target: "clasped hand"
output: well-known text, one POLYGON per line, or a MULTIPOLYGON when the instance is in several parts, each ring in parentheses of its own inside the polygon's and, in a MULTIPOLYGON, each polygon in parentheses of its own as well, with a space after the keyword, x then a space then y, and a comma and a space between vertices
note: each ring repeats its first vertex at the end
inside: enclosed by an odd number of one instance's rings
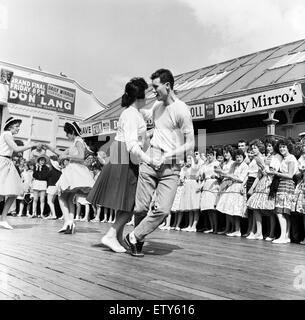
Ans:
POLYGON ((159 170, 164 163, 165 161, 164 157, 161 157, 161 158, 157 160, 153 158, 150 160, 150 164, 155 170, 159 170))

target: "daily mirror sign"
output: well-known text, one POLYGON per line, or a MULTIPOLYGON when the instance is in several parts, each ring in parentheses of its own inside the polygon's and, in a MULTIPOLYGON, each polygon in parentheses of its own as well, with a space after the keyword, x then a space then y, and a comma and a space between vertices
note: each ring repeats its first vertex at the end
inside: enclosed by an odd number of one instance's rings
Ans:
POLYGON ((293 87, 287 87, 268 91, 261 93, 251 95, 233 99, 215 102, 215 118, 219 118, 232 116, 249 113, 262 111, 295 105, 303 103, 301 87, 302 86, 298 85, 293 87))
POLYGON ((17 76, 13 76, 9 86, 8 103, 18 104, 26 106, 39 108, 64 113, 70 114, 74 114, 76 91, 75 89, 64 87, 54 84, 38 81, 31 79, 17 76))

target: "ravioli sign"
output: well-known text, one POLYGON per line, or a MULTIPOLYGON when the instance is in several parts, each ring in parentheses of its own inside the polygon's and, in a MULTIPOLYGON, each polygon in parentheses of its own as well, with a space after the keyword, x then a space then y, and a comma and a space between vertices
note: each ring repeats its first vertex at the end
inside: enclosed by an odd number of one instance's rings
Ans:
POLYGON ((76 90, 58 85, 42 82, 31 79, 15 76, 14 75, 9 86, 8 103, 17 104, 32 107, 54 111, 61 113, 74 114, 76 90))

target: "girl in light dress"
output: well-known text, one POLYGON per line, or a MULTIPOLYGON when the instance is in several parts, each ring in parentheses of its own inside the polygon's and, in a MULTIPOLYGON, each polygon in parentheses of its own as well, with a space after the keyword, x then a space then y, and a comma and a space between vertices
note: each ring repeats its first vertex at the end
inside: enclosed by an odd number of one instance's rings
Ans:
MULTIPOLYGON (((249 151, 248 156, 250 161, 249 165, 249 169, 247 182, 246 186, 247 198, 248 200, 253 193, 253 192, 259 180, 258 175, 259 168, 263 168, 264 164, 264 158, 263 154, 265 151, 265 147, 262 141, 258 139, 254 139, 256 140, 251 141, 249 145, 249 151)), ((263 239, 262 232, 262 215, 260 210, 253 210, 248 206, 247 210, 248 226, 248 230, 244 236, 250 239, 252 238, 252 234, 254 234, 254 229, 256 232, 254 238, 259 239, 263 239)))
POLYGON ((14 140, 13 136, 17 135, 20 129, 20 125, 23 121, 19 118, 10 117, 6 121, 4 125, 3 131, 0 136, 0 201, 5 201, 1 216, 0 217, 0 227, 7 229, 13 229, 13 227, 8 223, 7 219, 7 215, 8 211, 12 204, 16 199, 19 195, 23 194, 24 191, 21 178, 19 175, 17 170, 14 165, 12 160, 12 156, 13 152, 22 152, 26 150, 30 149, 39 145, 38 143, 33 143, 29 145, 23 146, 17 146, 14 140))
MULTIPOLYGON (((224 160, 222 164, 217 168, 215 168, 215 173, 217 173, 219 178, 219 190, 216 199, 215 204, 217 209, 217 204, 223 191, 225 190, 230 182, 230 180, 225 175, 229 173, 234 162, 233 159, 234 154, 233 147, 230 145, 226 145, 223 149, 223 156, 224 160)), ((219 231, 218 234, 224 234, 231 233, 233 226, 233 220, 231 216, 224 213, 222 214, 225 214, 225 228, 223 231, 219 231)))
POLYGON ((51 156, 50 158, 50 162, 51 166, 47 177, 47 192, 46 190, 47 196, 47 202, 49 206, 50 210, 50 215, 46 218, 49 219, 57 219, 56 213, 55 210, 55 201, 57 194, 58 196, 58 191, 56 185, 56 184, 60 177, 62 173, 62 170, 58 162, 58 160, 57 156, 51 156))
POLYGON ((26 216, 30 216, 30 206, 28 202, 33 196, 32 191, 33 171, 34 166, 33 163, 27 162, 23 165, 23 170, 21 174, 21 178, 23 186, 24 191, 23 195, 17 197, 17 200, 20 200, 19 207, 19 212, 18 217, 20 217, 23 215, 23 211, 26 204, 26 216), (30 165, 31 163, 31 167, 30 169, 30 165))
POLYGON ((254 240, 258 240, 262 239, 261 215, 264 214, 270 219, 270 229, 268 232, 269 235, 264 239, 267 241, 271 241, 275 239, 275 234, 276 218, 274 213, 275 205, 275 197, 277 180, 272 175, 268 175, 267 171, 271 169, 277 172, 280 168, 280 164, 282 160, 282 156, 276 152, 277 149, 275 140, 268 138, 265 142, 266 155, 263 162, 259 160, 262 158, 257 158, 257 162, 259 166, 258 177, 248 192, 250 196, 247 202, 248 209, 254 210, 256 217, 255 221, 252 225, 249 235, 247 235, 247 239, 254 240))
POLYGON ((281 244, 290 242, 290 214, 294 195, 295 185, 293 180, 293 176, 297 173, 298 169, 298 164, 297 160, 294 155, 290 154, 293 150, 293 146, 291 142, 287 139, 280 139, 277 144, 280 154, 284 157, 280 165, 280 170, 277 172, 271 169, 267 170, 267 174, 273 176, 277 176, 280 180, 278 188, 275 199, 275 211, 280 225, 281 233, 279 238, 272 241, 272 243, 281 244))
POLYGON ((295 219, 291 223, 291 232, 293 232, 295 236, 295 241, 303 245, 305 244, 305 237, 301 242, 300 240, 298 227, 302 228, 303 235, 305 231, 305 144, 303 140, 302 147, 302 153, 298 160, 299 180, 294 193, 291 209, 291 213, 295 214, 290 217, 295 219), (302 222, 300 221, 299 216, 302 216, 302 222), (299 222, 302 224, 299 226, 299 222))
POLYGON ((187 156, 187 160, 186 164, 183 169, 181 174, 181 178, 184 182, 184 186, 182 191, 180 205, 180 210, 185 213, 188 213, 188 227, 181 229, 181 231, 193 232, 197 231, 196 227, 199 219, 200 197, 199 186, 198 182, 199 176, 199 162, 196 163, 193 157, 191 155, 187 156))
POLYGON ((242 150, 238 149, 235 153, 235 161, 233 164, 229 173, 222 175, 229 180, 226 187, 222 190, 217 204, 216 209, 221 212, 231 216, 233 221, 234 227, 234 231, 225 235, 233 237, 241 237, 240 226, 240 221, 241 217, 245 217, 246 207, 246 199, 245 184, 247 179, 248 173, 248 165, 244 162, 245 156, 242 150))
POLYGON ((63 154, 59 153, 50 146, 45 146, 51 151, 59 156, 59 161, 65 160, 69 160, 62 172, 62 174, 56 184, 59 196, 59 202, 64 218, 64 226, 57 232, 67 234, 73 234, 75 231, 74 217, 75 213, 75 198, 76 194, 88 194, 94 184, 94 181, 88 168, 84 165, 85 153, 88 147, 80 136, 81 131, 76 122, 70 123, 66 122, 64 126, 64 130, 69 141, 71 141, 71 145, 63 154))
POLYGON ((33 202, 33 211, 32 218, 39 217, 37 218, 43 217, 44 210, 45 206, 45 201, 47 186, 47 180, 49 172, 49 169, 47 165, 46 166, 47 159, 45 155, 40 155, 42 156, 37 157, 37 162, 34 168, 33 177, 33 182, 32 186, 34 199, 33 202), (38 198, 40 201, 40 215, 37 215, 37 210, 38 198))
POLYGON ((200 204, 200 208, 201 212, 207 213, 209 218, 211 229, 203 232, 205 233, 217 233, 218 223, 218 218, 217 213, 215 209, 217 196, 219 191, 219 185, 218 176, 214 169, 221 167, 219 163, 215 158, 215 151, 213 148, 209 148, 206 153, 207 160, 206 160, 205 164, 201 167, 199 171, 199 175, 201 183, 200 188, 201 193, 200 204))

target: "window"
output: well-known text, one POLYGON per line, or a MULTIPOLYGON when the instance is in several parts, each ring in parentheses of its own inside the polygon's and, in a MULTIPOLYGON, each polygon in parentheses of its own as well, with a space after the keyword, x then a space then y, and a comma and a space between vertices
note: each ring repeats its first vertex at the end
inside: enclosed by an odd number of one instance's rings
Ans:
POLYGON ((221 73, 211 75, 209 76, 205 76, 199 79, 195 79, 191 81, 186 81, 180 84, 176 85, 175 84, 174 90, 180 91, 183 90, 193 89, 199 87, 209 85, 214 83, 220 80, 224 77, 230 73, 230 71, 226 71, 221 73))
POLYGON ((301 52, 299 52, 287 55, 282 58, 272 66, 268 69, 273 69, 280 68, 285 66, 292 65, 298 63, 304 62, 305 60, 305 51, 301 52))

